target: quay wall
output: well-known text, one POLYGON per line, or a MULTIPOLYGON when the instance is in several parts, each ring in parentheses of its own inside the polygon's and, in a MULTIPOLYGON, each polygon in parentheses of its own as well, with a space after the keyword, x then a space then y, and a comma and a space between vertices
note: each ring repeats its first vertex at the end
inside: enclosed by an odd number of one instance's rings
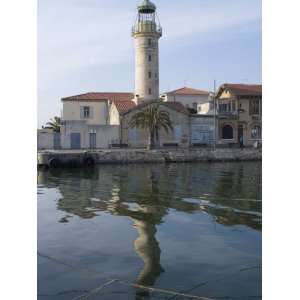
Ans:
POLYGON ((77 166, 97 164, 117 164, 144 163, 172 163, 181 162, 232 161, 253 161, 262 159, 262 153, 260 149, 247 148, 243 149, 215 149, 217 150, 206 149, 188 150, 190 149, 167 150, 153 150, 121 149, 117 150, 113 149, 109 150, 104 150, 86 151, 82 150, 72 151, 62 150, 42 151, 38 152, 38 165, 44 165, 52 167, 56 167, 60 165, 72 165, 77 166))

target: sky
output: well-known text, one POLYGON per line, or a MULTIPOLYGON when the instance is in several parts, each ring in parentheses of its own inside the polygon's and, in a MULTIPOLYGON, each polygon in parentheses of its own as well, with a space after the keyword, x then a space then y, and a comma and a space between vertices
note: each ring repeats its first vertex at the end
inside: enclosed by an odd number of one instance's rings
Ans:
MULTIPOLYGON (((141 0, 38 0, 38 127, 44 125, 49 119, 61 114, 62 106, 60 98, 90 92, 134 92, 134 46, 131 34, 131 28, 135 21, 137 12, 136 7, 141 0)), ((157 11, 163 30, 163 35, 160 41, 160 93, 186 86, 206 90, 213 90, 215 79, 218 86, 223 83, 261 83, 261 0, 153 0, 157 7, 157 11)))

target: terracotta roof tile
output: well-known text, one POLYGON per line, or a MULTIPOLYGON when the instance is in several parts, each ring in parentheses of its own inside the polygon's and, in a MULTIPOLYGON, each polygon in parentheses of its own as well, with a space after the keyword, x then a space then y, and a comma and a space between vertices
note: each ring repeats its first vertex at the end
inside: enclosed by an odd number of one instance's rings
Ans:
POLYGON ((172 91, 168 92, 165 94, 169 94, 184 95, 209 95, 209 92, 204 90, 195 89, 186 87, 185 87, 172 91))
POLYGON ((121 113, 121 114, 135 107, 136 106, 135 102, 131 101, 124 100, 122 101, 115 101, 117 100, 113 101, 113 102, 115 105, 119 113, 121 113))
POLYGON ((115 101, 129 101, 133 99, 134 98, 134 94, 133 93, 121 92, 89 92, 91 93, 87 93, 68 97, 62 98, 62 101, 108 101, 106 100, 115 101))
POLYGON ((185 106, 180 102, 163 102, 163 106, 164 105, 168 107, 172 108, 177 111, 182 113, 189 114, 189 112, 185 106))
POLYGON ((234 94, 238 96, 261 96, 262 94, 262 85, 254 84, 232 84, 224 83, 219 89, 217 94, 217 98, 221 94, 223 90, 227 89, 234 94))
POLYGON ((185 108, 183 104, 179 102, 163 102, 159 100, 154 100, 150 101, 144 102, 131 108, 128 110, 122 113, 123 114, 129 113, 129 112, 137 109, 141 109, 149 105, 154 104, 159 104, 163 106, 166 106, 177 111, 178 112, 182 113, 189 114, 189 111, 185 108))

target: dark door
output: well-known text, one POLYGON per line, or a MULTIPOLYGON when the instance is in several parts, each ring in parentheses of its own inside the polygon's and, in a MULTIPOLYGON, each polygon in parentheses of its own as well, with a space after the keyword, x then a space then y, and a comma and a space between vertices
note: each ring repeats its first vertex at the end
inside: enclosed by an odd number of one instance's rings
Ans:
POLYGON ((96 149, 96 133, 89 133, 89 138, 90 148, 92 149, 96 149))
POLYGON ((81 147, 81 142, 80 133, 71 133, 71 149, 80 149, 81 147))
POLYGON ((243 125, 239 125, 238 128, 238 141, 240 144, 244 144, 243 128, 243 125))
POLYGON ((53 141, 54 149, 60 149, 61 147, 61 142, 60 133, 55 132, 53 136, 53 141))

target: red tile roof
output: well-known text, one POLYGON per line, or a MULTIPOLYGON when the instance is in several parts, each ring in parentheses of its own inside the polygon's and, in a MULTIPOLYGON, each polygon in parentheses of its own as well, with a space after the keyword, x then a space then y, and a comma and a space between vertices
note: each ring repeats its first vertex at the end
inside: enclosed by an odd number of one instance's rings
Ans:
POLYGON ((87 93, 68 97, 62 98, 62 101, 105 101, 109 100, 114 101, 129 101, 133 99, 134 98, 134 94, 133 93, 121 92, 89 92, 91 93, 87 93))
POLYGON ((135 107, 136 105, 137 104, 133 101, 129 101, 125 100, 121 101, 116 101, 116 100, 112 102, 115 104, 115 105, 119 113, 121 114, 135 107))
POLYGON ((228 90, 232 93, 238 96, 261 96, 262 94, 262 85, 254 84, 230 84, 226 83, 222 85, 221 85, 217 93, 217 97, 219 97, 223 91, 223 90, 227 89, 228 90))
POLYGON ((186 87, 185 87, 172 91, 168 92, 165 94, 169 94, 184 95, 209 95, 209 92, 204 90, 195 89, 186 87))
POLYGON ((122 114, 125 114, 137 109, 141 109, 147 106, 148 105, 154 104, 158 104, 166 106, 181 113, 189 114, 189 112, 183 104, 179 102, 163 102, 159 100, 153 100, 151 101, 147 101, 133 107, 128 110, 123 112, 122 114))
POLYGON ((163 102, 163 106, 164 105, 173 109, 179 112, 189 114, 189 112, 185 106, 180 102, 163 102))

